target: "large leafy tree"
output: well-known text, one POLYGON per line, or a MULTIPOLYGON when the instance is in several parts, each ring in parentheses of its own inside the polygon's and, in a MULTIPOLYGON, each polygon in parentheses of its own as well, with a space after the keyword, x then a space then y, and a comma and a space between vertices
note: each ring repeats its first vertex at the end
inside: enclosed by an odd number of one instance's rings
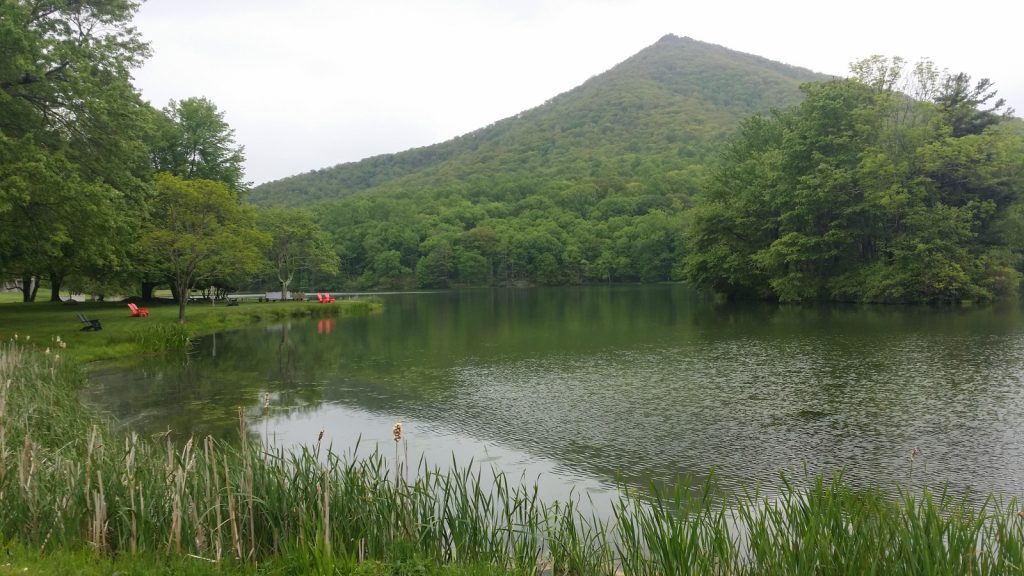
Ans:
POLYGON ((70 274, 102 274, 124 264, 130 237, 143 212, 148 168, 139 138, 144 128, 144 108, 130 81, 130 72, 149 52, 130 24, 138 3, 127 1, 8 0, 0 4, 0 162, 3 184, 0 188, 0 274, 22 276, 26 301, 35 297, 31 279, 49 275, 54 300, 64 279, 70 274))
POLYGON ((288 294, 290 285, 299 272, 316 272, 333 275, 338 273, 339 261, 329 237, 319 226, 310 212, 296 209, 268 208, 257 212, 257 225, 260 230, 269 236, 270 240, 266 246, 265 255, 281 287, 282 296, 288 294))
POLYGON ((157 268, 153 271, 171 277, 173 291, 179 303, 179 322, 184 323, 189 292, 199 281, 220 276, 247 274, 254 275, 266 264, 261 252, 269 239, 254 228, 247 210, 238 203, 236 193, 222 183, 209 180, 187 180, 168 174, 158 174, 155 178, 156 192, 152 218, 143 228, 140 244, 157 268))
POLYGON ((969 78, 963 75, 939 77, 931 66, 917 66, 907 82, 900 65, 876 59, 856 67, 857 79, 806 85, 804 102, 790 111, 748 120, 728 145, 693 216, 686 270, 692 281, 734 296, 751 296, 793 301, 824 299, 911 302, 986 299, 1015 293, 1020 255, 1011 245, 1004 222, 1019 201, 1024 169, 1020 136, 1003 122, 999 102, 987 109, 977 109, 993 96, 986 81, 968 90, 969 78), (928 100, 918 100, 894 88, 909 86, 928 100))
POLYGON ((222 182, 236 192, 241 192, 249 186, 243 179, 244 147, 235 143, 235 132, 224 119, 224 113, 209 99, 202 97, 194 97, 176 101, 172 100, 155 119, 152 148, 152 161, 154 169, 188 179, 204 179, 222 182))
POLYGON ((31 133, 47 133, 51 144, 71 135, 79 135, 92 122, 107 120, 104 108, 110 104, 113 93, 122 96, 130 78, 129 73, 149 52, 130 23, 139 4, 129 1, 85 0, 72 2, 59 0, 5 0, 0 6, 0 97, 0 129, 10 136, 20 136, 31 133))
POLYGON ((0 252, 6 272, 20 273, 25 301, 33 301, 36 284, 31 278, 44 274, 50 278, 51 300, 58 300, 61 287, 67 279, 105 275, 126 265, 126 248, 138 222, 137 210, 126 202, 125 195, 103 182, 85 180, 79 173, 78 167, 63 154, 49 152, 31 145, 31 139, 11 139, 0 135, 0 197, 0 229, 0 252))

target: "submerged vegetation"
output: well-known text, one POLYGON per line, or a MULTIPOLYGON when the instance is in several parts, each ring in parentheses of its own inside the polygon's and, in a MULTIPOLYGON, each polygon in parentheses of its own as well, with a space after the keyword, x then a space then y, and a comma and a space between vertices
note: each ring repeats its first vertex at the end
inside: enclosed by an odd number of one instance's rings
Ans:
POLYGON ((287 449, 249 439, 242 421, 242 442, 230 443, 209 437, 175 444, 168 438, 116 437, 88 417, 74 395, 85 377, 71 361, 36 345, 8 341, 0 345, 0 534, 18 550, 61 556, 87 550, 94 558, 141 558, 180 563, 190 559, 231 569, 273 565, 288 573, 372 573, 383 565, 387 574, 420 565, 419 574, 446 566, 469 573, 558 574, 836 574, 849 573, 1024 574, 1024 517, 1015 498, 1004 502, 994 495, 978 504, 945 492, 899 490, 894 494, 852 488, 838 475, 795 482, 783 476, 778 485, 734 495, 720 493, 713 480, 696 487, 653 488, 645 493, 623 485, 609 519, 589 515, 579 501, 541 502, 534 488, 499 474, 464 466, 442 471, 422 463, 411 470, 401 451, 398 431, 394 454, 340 454, 312 437, 309 446, 287 449))

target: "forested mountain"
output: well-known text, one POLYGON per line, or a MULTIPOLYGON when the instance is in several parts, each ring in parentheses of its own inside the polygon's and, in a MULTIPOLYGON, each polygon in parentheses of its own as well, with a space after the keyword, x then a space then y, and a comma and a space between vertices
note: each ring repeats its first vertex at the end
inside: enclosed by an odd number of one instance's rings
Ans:
POLYGON ((263 207, 245 206, 244 151, 213 101, 190 97, 158 110, 140 100, 130 73, 149 52, 130 22, 138 5, 87 0, 39 9, 40 4, 19 0, 0 3, 9 42, 0 42, 0 113, 0 280, 19 279, 24 301, 31 301, 45 278, 56 301, 62 289, 124 294, 137 287, 146 299, 157 285, 169 285, 181 304, 191 289, 226 291, 246 286, 290 290, 417 288, 494 285, 547 285, 683 279, 731 296, 795 301, 950 302, 1014 297, 1024 277, 1024 130, 988 79, 940 70, 931 63, 872 57, 853 65, 849 79, 834 79, 686 38, 668 36, 600 76, 533 109, 445 143, 297 176, 259 187, 248 198, 263 207))
POLYGON ((669 35, 610 70, 533 109, 443 143, 323 169, 261 185, 250 192, 249 199, 256 204, 299 205, 340 198, 364 190, 411 193, 428 188, 440 188, 503 200, 510 194, 521 196, 569 181, 614 178, 643 181, 645 185, 659 187, 658 193, 691 189, 696 184, 697 169, 712 148, 744 118, 752 114, 790 106, 800 100, 799 84, 824 78, 820 74, 694 40, 669 35))
POLYGON ((340 275, 297 277, 299 284, 369 289, 501 284, 555 284, 606 281, 657 281, 678 278, 683 268, 685 213, 705 178, 705 171, 719 146, 746 116, 799 103, 802 82, 826 79, 819 74, 671 34, 617 66, 538 107, 444 143, 308 173, 257 187, 248 195, 251 201, 263 205, 316 206, 316 224, 331 236, 341 263, 340 275))
POLYGON ((990 80, 942 71, 926 60, 909 70, 905 60, 873 57, 854 64, 851 79, 834 79, 686 38, 667 36, 627 61, 541 106, 446 143, 302 175, 258 187, 250 198, 260 203, 317 206, 315 224, 330 236, 341 264, 338 275, 300 277, 299 282, 361 289, 639 281, 685 279, 731 296, 800 301, 942 302, 1004 298, 1017 294, 1024 263, 1024 139, 990 80))

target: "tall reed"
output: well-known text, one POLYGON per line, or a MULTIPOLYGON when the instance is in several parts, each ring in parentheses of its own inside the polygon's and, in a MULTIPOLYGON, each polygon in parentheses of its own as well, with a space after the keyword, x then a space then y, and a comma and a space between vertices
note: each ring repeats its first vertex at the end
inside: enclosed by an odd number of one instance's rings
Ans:
POLYGON ((838 475, 813 477, 799 484, 784 476, 772 492, 751 491, 738 496, 721 495, 713 478, 698 486, 653 487, 645 492, 622 486, 611 519, 590 516, 578 499, 543 504, 534 485, 468 464, 441 470, 421 461, 412 474, 400 452, 359 457, 317 443, 291 450, 250 439, 245 421, 240 419, 241 440, 233 444, 206 436, 175 445, 169 437, 148 439, 132 434, 118 440, 101 426, 91 425, 74 398, 82 373, 50 355, 8 343, 0 344, 0 537, 46 552, 87 547, 98 557, 133 555, 202 558, 216 563, 256 565, 270 559, 288 558, 298 573, 332 573, 368 560, 401 563, 413 558, 435 564, 490 565, 499 573, 575 575, 760 574, 1024 574, 1024 519, 1015 498, 1003 503, 995 495, 976 507, 963 498, 925 489, 888 495, 874 490, 855 490, 838 475))
POLYGON ((142 351, 151 353, 188 351, 192 347, 193 341, 190 329, 185 325, 174 323, 146 323, 134 329, 131 335, 142 351))

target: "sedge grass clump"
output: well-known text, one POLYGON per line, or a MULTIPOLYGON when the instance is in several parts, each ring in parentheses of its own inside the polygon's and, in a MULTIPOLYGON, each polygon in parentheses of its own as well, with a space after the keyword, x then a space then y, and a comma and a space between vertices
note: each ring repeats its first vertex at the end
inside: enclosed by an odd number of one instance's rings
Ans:
POLYGON ((131 337, 137 344, 140 350, 147 353, 178 352, 187 352, 193 346, 193 337, 188 326, 176 323, 147 323, 132 330, 131 337))

